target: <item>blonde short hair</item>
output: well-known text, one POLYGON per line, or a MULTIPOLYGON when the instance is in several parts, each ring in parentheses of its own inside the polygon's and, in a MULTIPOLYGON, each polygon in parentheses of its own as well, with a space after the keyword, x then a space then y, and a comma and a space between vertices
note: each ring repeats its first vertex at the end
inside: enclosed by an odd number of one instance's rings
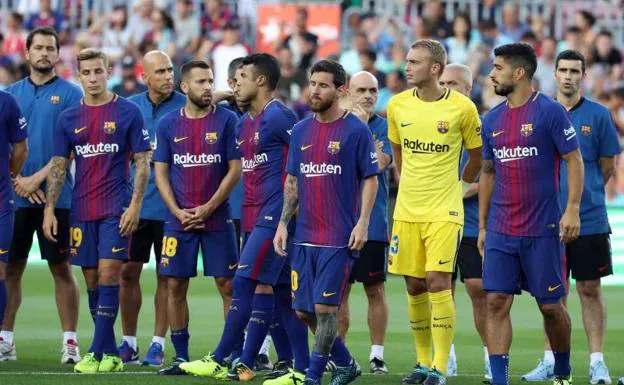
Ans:
POLYGON ((447 60, 447 53, 445 47, 439 42, 435 40, 431 39, 419 39, 411 45, 411 49, 426 49, 430 53, 432 61, 440 65, 439 76, 443 73, 447 60))
POLYGON ((107 55, 102 51, 98 49, 94 48, 86 48, 81 50, 77 56, 78 68, 80 68, 80 62, 99 58, 103 60, 104 65, 107 69, 109 66, 109 61, 107 55))

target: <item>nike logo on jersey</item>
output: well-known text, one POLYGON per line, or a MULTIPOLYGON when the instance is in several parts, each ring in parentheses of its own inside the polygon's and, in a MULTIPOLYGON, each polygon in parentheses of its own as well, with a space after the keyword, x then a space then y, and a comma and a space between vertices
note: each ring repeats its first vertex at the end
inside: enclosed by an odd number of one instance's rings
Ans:
POLYGON ((322 295, 324 296, 322 297, 328 298, 326 297, 330 297, 336 294, 336 292, 328 293, 324 291, 322 295))
POLYGON ((231 264, 228 266, 229 270, 234 270, 236 267, 237 269, 238 263, 234 263, 236 264, 231 264))
POLYGON ((84 126, 80 128, 77 128, 74 130, 75 134, 78 134, 83 131, 88 127, 84 126))
POLYGON ((244 140, 240 140, 242 141, 236 140, 236 145, 239 146, 243 143, 246 141, 244 140))
POLYGON ((413 122, 411 123, 405 123, 401 122, 401 127, 405 127, 409 126, 413 124, 413 122))
POLYGON ((180 138, 174 137, 174 142, 177 143, 185 140, 189 137, 182 137, 180 138))
POLYGON ((499 132, 494 132, 492 133, 492 137, 494 138, 498 136, 503 133, 505 132, 503 131, 497 131, 499 132))
POLYGON ((548 289, 549 292, 552 292, 558 289, 561 285, 560 283, 559 285, 557 285, 553 287, 554 286, 549 286, 548 289))
POLYGON ((314 145, 302 145, 301 147, 301 151, 305 151, 314 145))
POLYGON ((4 250, 0 249, 0 255, 3 255, 8 253, 10 251, 8 250, 4 250))
POLYGON ((112 250, 113 253, 117 253, 121 251, 125 250, 125 248, 119 248, 113 247, 112 250))

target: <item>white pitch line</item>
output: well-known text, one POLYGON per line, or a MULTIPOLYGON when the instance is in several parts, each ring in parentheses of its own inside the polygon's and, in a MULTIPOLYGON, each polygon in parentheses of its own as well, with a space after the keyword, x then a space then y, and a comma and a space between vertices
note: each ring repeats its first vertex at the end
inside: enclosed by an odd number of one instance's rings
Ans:
MULTIPOLYGON (((157 371, 150 371, 134 372, 130 371, 128 372, 107 373, 89 374, 66 372, 0 372, 0 377, 11 375, 20 376, 39 376, 43 375, 48 376, 52 375, 61 376, 114 376, 112 375, 123 376, 130 375, 128 376, 141 375, 156 375, 157 371)), ((483 377, 483 373, 462 373, 457 377, 483 377)), ((390 373, 389 376, 405 376, 410 373, 390 373)), ((370 376, 381 377, 383 376, 370 373, 363 373, 362 376, 370 376)), ((509 377, 516 376, 521 376, 521 373, 511 373, 509 377)))

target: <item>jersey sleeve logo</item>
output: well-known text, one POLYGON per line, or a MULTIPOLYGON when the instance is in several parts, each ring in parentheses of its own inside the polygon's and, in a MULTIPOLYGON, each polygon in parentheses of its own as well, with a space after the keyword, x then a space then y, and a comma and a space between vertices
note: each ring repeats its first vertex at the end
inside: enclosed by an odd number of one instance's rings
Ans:
POLYGON ((527 137, 533 134, 533 128, 531 123, 528 124, 522 124, 521 127, 520 131, 522 136, 527 137))
POLYGON ((50 103, 54 105, 56 105, 60 103, 60 96, 56 96, 54 95, 50 97, 50 103))
POLYGON ((566 141, 568 141, 572 139, 576 136, 576 131, 573 126, 568 127, 570 128, 564 129, 564 136, 566 137, 566 141))
POLYGON ((104 132, 109 135, 111 135, 115 133, 116 131, 116 122, 114 121, 107 121, 105 122, 104 123, 104 132))
POLYGON ((216 132, 209 132, 205 134, 205 142, 209 144, 215 144, 217 141, 218 137, 216 132))
POLYGON ((584 126, 581 126, 581 131, 582 135, 587 136, 591 135, 592 130, 591 126, 586 125, 582 125, 584 126))
POLYGON ((449 122, 447 121, 438 121, 437 128, 437 129, 439 133, 444 134, 448 133, 449 129, 449 122))
POLYGON ((338 141, 329 141, 329 143, 327 149, 330 154, 337 154, 340 150, 340 142, 338 141))

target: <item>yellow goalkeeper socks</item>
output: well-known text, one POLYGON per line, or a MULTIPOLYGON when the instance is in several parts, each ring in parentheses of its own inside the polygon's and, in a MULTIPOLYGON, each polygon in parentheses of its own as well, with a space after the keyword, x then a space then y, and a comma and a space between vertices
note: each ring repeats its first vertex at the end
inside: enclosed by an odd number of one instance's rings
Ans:
POLYGON ((416 361, 422 365, 430 368, 432 361, 432 344, 431 321, 431 312, 428 292, 414 296, 408 295, 408 314, 414 339, 416 351, 416 361))
POLYGON ((429 293, 429 297, 431 301, 432 326, 431 333, 435 350, 433 362, 433 366, 441 372, 446 374, 449 354, 454 338, 456 323, 456 313, 451 290, 447 290, 436 293, 429 293))

